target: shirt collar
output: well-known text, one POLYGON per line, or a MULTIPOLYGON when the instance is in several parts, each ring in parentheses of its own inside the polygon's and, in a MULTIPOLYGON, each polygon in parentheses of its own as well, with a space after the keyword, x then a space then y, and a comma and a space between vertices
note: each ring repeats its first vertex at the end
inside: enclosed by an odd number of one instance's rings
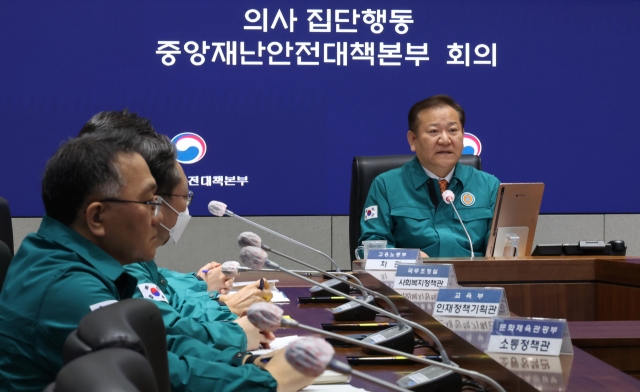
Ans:
POLYGON ((455 167, 443 178, 438 177, 438 176, 431 172, 427 169, 423 167, 424 170, 428 177, 437 180, 443 179, 450 183, 454 173, 455 169, 455 167))
MULTIPOLYGON (((417 189, 427 182, 430 177, 427 171, 420 163, 416 156, 413 160, 408 163, 408 169, 414 188, 417 189)), ((464 184, 470 175, 472 168, 457 162, 453 170, 444 178, 451 184, 454 179, 460 182, 464 187, 464 184)), ((432 178, 438 180, 439 178, 435 174, 432 178)))
POLYGON ((108 278, 114 281, 125 272, 124 269, 120 263, 97 246, 74 230, 55 219, 45 215, 37 232, 41 237, 54 242, 76 253, 108 278))

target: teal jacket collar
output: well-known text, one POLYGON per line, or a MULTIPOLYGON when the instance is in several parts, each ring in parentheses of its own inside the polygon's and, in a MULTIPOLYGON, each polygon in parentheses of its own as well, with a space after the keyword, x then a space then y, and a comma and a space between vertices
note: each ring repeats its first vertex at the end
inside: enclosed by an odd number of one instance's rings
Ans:
MULTIPOLYGON (((407 168, 413 184, 414 188, 417 189, 423 186, 427 182, 429 178, 425 172, 416 156, 414 159, 407 163, 407 168)), ((451 183, 453 186, 456 182, 455 179, 463 185, 468 179, 471 173, 471 168, 467 166, 463 165, 458 162, 456 165, 451 183)))
POLYGON ((125 271, 120 263, 97 246, 81 235, 74 230, 55 219, 45 215, 39 228, 37 234, 42 237, 58 244, 76 253, 104 275, 111 280, 114 281, 124 273, 125 271))

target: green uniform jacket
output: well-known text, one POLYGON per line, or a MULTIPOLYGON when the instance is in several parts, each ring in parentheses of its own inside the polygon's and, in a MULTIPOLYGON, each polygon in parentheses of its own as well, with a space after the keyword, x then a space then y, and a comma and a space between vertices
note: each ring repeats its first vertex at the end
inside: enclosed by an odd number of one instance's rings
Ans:
MULTIPOLYGON (((444 203, 437 181, 429 178, 416 157, 402 167, 383 173, 375 178, 370 188, 361 220, 361 232, 360 243, 365 240, 388 240, 388 247, 420 249, 430 257, 470 257, 469 243, 466 235, 452 207, 444 203)), ((468 166, 457 163, 453 177, 448 187, 455 195, 454 203, 473 243, 474 255, 484 256, 489 236, 497 192, 500 184, 496 177, 468 166)))
POLYGON ((234 319, 226 306, 221 306, 210 298, 206 293, 197 293, 187 290, 181 295, 172 288, 173 283, 159 273, 157 266, 154 261, 135 263, 125 266, 126 271, 137 279, 138 287, 133 294, 133 298, 142 298, 153 299, 155 304, 160 308, 168 335, 185 335, 209 345, 214 348, 221 350, 228 348, 234 348, 245 351, 247 344, 246 335, 240 325, 230 321, 234 319), (141 287, 148 283, 158 286, 163 295, 149 298, 145 297, 141 287))
MULTIPOLYGON (((124 271, 120 264, 100 249, 68 227, 45 215, 37 233, 26 237, 11 263, 0 297, 0 391, 40 391, 53 380, 63 364, 62 354, 64 342, 69 333, 75 329, 81 319, 95 307, 131 297, 136 287, 136 280, 124 271)), ((252 365, 238 366, 238 349, 231 348, 220 351, 189 337, 167 335, 169 365, 172 389, 176 391, 242 391, 276 391, 277 383, 269 373, 252 365)))
POLYGON ((63 364, 62 354, 63 344, 70 332, 76 329, 80 320, 92 310, 92 306, 103 303, 112 303, 132 295, 136 281, 124 271, 120 263, 74 231, 46 215, 37 233, 28 234, 10 265, 0 297, 0 390, 27 390, 40 391, 53 380, 63 364))
MULTIPOLYGON (((220 294, 216 291, 208 292, 207 283, 197 278, 195 273, 183 273, 163 268, 157 268, 157 275, 163 276, 166 280, 171 297, 170 302, 179 313, 183 316, 188 316, 196 319, 217 320, 234 320, 238 317, 226 306, 222 306, 216 300, 220 294), (206 312, 206 318, 201 318, 201 312, 206 312)), ((144 268, 154 275, 153 271, 154 265, 149 265, 144 268)), ((130 266, 125 266, 126 270, 130 266)))

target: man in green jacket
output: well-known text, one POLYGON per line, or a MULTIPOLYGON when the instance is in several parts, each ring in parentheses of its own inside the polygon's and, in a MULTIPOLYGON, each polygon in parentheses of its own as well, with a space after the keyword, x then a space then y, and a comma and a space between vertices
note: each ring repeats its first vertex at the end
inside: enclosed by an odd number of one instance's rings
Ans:
POLYGON ((442 194, 447 189, 455 194, 454 202, 471 238, 475 256, 483 256, 487 245, 499 182, 494 176, 458 163, 463 148, 465 117, 463 108, 447 95, 436 95, 415 104, 409 112, 409 128, 407 138, 412 151, 416 153, 416 158, 401 167, 382 174, 375 178, 370 188, 361 220, 361 242, 367 240, 387 240, 387 247, 420 249, 425 257, 467 257, 471 255, 468 238, 452 207, 443 201, 442 194))
MULTIPOLYGON (((46 214, 38 231, 27 236, 10 265, 0 297, 0 390, 40 391, 53 380, 63 364, 62 353, 65 339, 77 326, 82 317, 93 310, 131 296, 138 282, 123 269, 124 265, 154 258, 159 228, 161 199, 156 195, 156 184, 144 159, 131 147, 139 143, 137 133, 131 132, 89 135, 69 141, 61 147, 47 164, 42 183, 42 193, 46 214)), ((173 364, 171 372, 173 390, 260 391, 295 391, 313 381, 291 368, 280 351, 263 367, 245 363, 249 355, 235 347, 220 351, 189 337, 181 335, 167 335, 169 361, 173 364)))

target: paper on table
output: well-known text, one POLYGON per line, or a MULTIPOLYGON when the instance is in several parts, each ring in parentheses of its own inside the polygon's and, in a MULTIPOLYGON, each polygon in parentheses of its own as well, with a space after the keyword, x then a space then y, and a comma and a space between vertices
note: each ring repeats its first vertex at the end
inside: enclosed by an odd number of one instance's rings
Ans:
MULTIPOLYGON (((248 285, 254 283, 254 281, 239 281, 241 282, 235 281, 234 280, 233 287, 243 287, 248 285)), ((270 286, 272 290, 275 289, 275 283, 279 282, 279 280, 277 279, 271 280, 269 279, 265 280, 270 283, 270 286)))
POLYGON ((354 387, 349 384, 327 384, 323 385, 311 385, 301 390, 304 392, 370 392, 364 389, 354 387))
MULTIPOLYGON (((350 375, 346 375, 329 370, 325 370, 321 375, 314 380, 314 384, 330 384, 334 385, 338 383, 345 383, 349 382, 351 377, 350 375)), ((287 345, 300 338, 300 336, 292 335, 293 336, 279 337, 277 338, 270 344, 271 348, 267 349, 253 350, 251 354, 258 355, 263 355, 282 348, 286 347, 287 345)), ((344 390, 347 391, 356 391, 359 389, 354 389, 352 390, 344 390)))
POLYGON ((285 347, 292 342, 298 339, 300 337, 297 335, 290 336, 282 337, 277 337, 274 341, 270 343, 271 349, 265 349, 253 350, 251 354, 258 355, 263 355, 278 349, 285 347))
MULTIPOLYGON (((267 280, 270 285, 270 289, 273 295, 270 301, 272 303, 288 304, 290 301, 288 297, 281 291, 276 288, 275 283, 279 282, 279 280, 267 280)), ((254 282, 234 282, 233 287, 243 287, 254 282)), ((232 291, 228 294, 234 294, 238 291, 232 291)))

